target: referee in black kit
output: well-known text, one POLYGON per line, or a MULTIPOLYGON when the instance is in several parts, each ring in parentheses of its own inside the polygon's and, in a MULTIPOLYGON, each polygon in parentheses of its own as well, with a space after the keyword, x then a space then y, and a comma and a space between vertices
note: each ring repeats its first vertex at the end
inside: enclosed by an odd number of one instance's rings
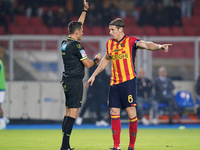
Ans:
POLYGON ((73 148, 70 148, 69 140, 75 119, 77 118, 79 107, 81 107, 82 102, 83 88, 83 84, 82 80, 84 76, 84 67, 90 68, 91 67, 101 60, 101 53, 98 53, 93 60, 89 60, 85 51, 84 52, 84 48, 78 41, 82 39, 83 31, 83 26, 86 15, 87 10, 89 9, 89 4, 85 1, 87 0, 83 0, 84 6, 83 11, 78 21, 73 21, 69 23, 68 28, 69 32, 69 36, 62 41, 62 55, 64 66, 64 70, 63 74, 62 83, 65 95, 66 101, 65 106, 66 104, 66 113, 63 120, 62 126, 63 136, 62 145, 60 150, 73 150, 73 148))

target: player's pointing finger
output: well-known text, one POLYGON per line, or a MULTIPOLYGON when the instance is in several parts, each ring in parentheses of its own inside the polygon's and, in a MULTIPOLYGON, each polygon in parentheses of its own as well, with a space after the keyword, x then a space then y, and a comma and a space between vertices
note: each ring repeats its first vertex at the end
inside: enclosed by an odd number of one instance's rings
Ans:
POLYGON ((172 46, 172 44, 163 44, 167 46, 172 46))

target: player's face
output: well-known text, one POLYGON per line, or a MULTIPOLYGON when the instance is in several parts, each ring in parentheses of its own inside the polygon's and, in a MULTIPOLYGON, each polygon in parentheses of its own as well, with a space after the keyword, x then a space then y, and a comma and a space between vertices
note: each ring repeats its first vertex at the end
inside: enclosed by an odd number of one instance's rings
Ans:
POLYGON ((113 39, 118 40, 120 36, 120 32, 118 28, 117 30, 117 27, 113 25, 110 25, 109 28, 110 32, 110 36, 111 35, 113 39))
POLYGON ((78 40, 81 40, 82 38, 83 33, 83 29, 82 26, 78 33, 78 40))

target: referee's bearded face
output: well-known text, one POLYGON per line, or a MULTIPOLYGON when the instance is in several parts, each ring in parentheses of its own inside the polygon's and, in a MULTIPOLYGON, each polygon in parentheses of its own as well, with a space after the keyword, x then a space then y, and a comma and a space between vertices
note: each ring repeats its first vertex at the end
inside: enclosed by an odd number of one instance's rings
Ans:
POLYGON ((110 32, 110 36, 111 35, 113 39, 118 40, 119 36, 120 38, 120 33, 119 29, 116 29, 118 28, 114 25, 110 25, 109 28, 110 32))

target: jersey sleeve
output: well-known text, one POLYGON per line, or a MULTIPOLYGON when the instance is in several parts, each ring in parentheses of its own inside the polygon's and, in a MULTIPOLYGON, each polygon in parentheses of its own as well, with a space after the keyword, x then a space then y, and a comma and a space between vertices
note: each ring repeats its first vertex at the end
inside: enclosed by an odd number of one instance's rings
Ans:
POLYGON ((133 48, 139 49, 137 48, 139 48, 138 44, 140 41, 141 40, 135 37, 131 37, 130 40, 132 46, 133 44, 133 48))
POLYGON ((108 42, 107 40, 106 47, 106 53, 108 53, 108 42))
POLYGON ((79 43, 77 43, 76 46, 77 51, 76 54, 80 61, 82 61, 86 59, 87 59, 87 55, 85 51, 83 46, 79 43))

